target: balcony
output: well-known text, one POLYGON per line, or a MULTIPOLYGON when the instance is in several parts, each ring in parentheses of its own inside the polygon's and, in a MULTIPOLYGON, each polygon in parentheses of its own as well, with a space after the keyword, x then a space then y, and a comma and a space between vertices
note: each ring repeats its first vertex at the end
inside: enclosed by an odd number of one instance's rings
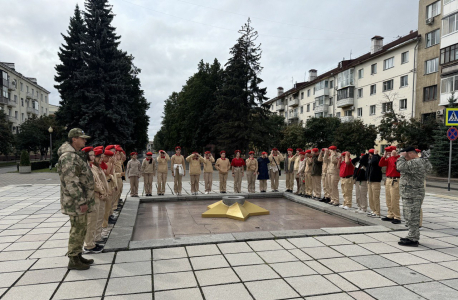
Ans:
POLYGON ((291 120, 298 119, 298 114, 297 112, 293 112, 288 115, 288 119, 291 120))
POLYGON ((34 101, 38 101, 38 95, 34 94, 33 93, 32 98, 34 101))
POLYGON ((27 113, 32 113, 30 114, 38 115, 39 113, 38 109, 36 109, 32 107, 27 107, 27 113))
POLYGON ((18 119, 13 116, 8 116, 9 122, 16 123, 17 123, 18 119))
POLYGON ((279 111, 284 111, 285 109, 285 105, 284 104, 280 104, 276 106, 278 112, 279 111))
POLYGON ((340 108, 346 107, 354 105, 354 87, 348 87, 337 91, 337 107, 340 108))
POLYGON ((315 98, 317 98, 321 96, 329 96, 329 88, 326 87, 319 90, 316 90, 315 93, 315 98))
POLYGON ((4 95, 0 95, 0 104, 1 104, 7 105, 8 103, 8 101, 9 99, 5 97, 2 96, 4 95))
POLYGON ((16 107, 16 103, 17 104, 14 100, 10 99, 8 99, 8 101, 7 105, 10 107, 16 107))
POLYGON ((328 104, 321 104, 323 105, 319 105, 315 106, 315 114, 320 113, 322 113, 327 114, 328 112, 328 104))
POLYGON ((351 98, 347 98, 340 100, 337 101, 337 107, 339 108, 343 108, 351 106, 355 105, 354 104, 354 99, 353 97, 351 98))
POLYGON ((343 123, 347 122, 351 122, 355 119, 354 118, 353 116, 342 116, 344 117, 340 117, 341 122, 343 123))
POLYGON ((295 107, 298 106, 300 101, 299 102, 299 98, 295 98, 289 102, 289 106, 291 107, 295 107))
POLYGON ((9 82, 8 80, 8 90, 11 91, 16 91, 16 82, 9 82))
POLYGON ((8 80, 3 78, 2 85, 2 86, 7 87, 9 87, 9 81, 8 80))
POLYGON ((26 92, 26 98, 28 99, 32 99, 33 95, 31 92, 26 92))

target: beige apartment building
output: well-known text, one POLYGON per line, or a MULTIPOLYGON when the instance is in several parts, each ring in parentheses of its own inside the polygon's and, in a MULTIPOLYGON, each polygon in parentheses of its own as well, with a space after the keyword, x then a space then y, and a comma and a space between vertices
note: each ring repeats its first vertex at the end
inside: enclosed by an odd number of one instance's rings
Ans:
POLYGON ((12 124, 11 129, 13 133, 17 133, 20 124, 30 118, 37 117, 49 114, 49 91, 39 85, 36 78, 26 77, 17 71, 16 71, 14 63, 8 63, 0 62, 0 76, 2 79, 0 86, 1 93, 0 98, 0 109, 4 111, 8 116, 9 120, 12 124))
MULTIPOLYGON (((290 124, 299 123, 305 125, 307 119, 314 117, 339 117, 343 123, 359 118, 366 124, 379 125, 384 113, 391 109, 410 118, 415 115, 415 65, 419 38, 417 30, 384 45, 384 37, 374 36, 368 44, 370 51, 363 55, 354 59, 339 62, 337 67, 317 77, 317 71, 313 69, 309 71, 309 78, 307 82, 298 83, 291 89, 285 92, 282 87, 277 88, 278 96, 266 102, 272 111, 285 116, 285 120, 290 124)), ((376 148, 382 148, 386 143, 378 138, 376 148)))

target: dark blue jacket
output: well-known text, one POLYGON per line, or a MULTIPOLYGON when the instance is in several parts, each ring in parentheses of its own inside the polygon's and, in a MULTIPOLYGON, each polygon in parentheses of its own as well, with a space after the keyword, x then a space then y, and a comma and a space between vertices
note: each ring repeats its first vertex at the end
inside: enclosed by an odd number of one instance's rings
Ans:
POLYGON ((268 180, 269 178, 269 174, 268 165, 270 162, 268 158, 267 157, 265 158, 260 157, 256 160, 258 160, 258 170, 259 174, 257 178, 259 180, 268 180))

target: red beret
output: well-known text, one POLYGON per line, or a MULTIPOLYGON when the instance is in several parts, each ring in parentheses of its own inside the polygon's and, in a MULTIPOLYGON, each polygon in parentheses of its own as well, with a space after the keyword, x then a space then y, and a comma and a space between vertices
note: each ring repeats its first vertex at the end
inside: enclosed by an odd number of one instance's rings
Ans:
POLYGON ((364 156, 365 154, 366 153, 361 153, 361 156, 364 156))
POLYGON ((181 147, 180 146, 176 146, 175 149, 176 150, 180 149, 181 151, 181 147))
POLYGON ((192 154, 198 154, 198 152, 192 152, 192 154))
POLYGON ((113 145, 109 145, 104 149, 106 150, 110 150, 116 147, 113 145))
POLYGON ((92 147, 86 147, 81 149, 82 151, 87 153, 94 150, 94 148, 92 147))
POLYGON ((302 149, 301 148, 297 148, 296 151, 302 152, 302 149))
POLYGON ((133 155, 137 155, 137 152, 131 152, 130 155, 133 156, 133 155))
POLYGON ((374 154, 375 150, 376 149, 371 149, 370 148, 369 153, 374 154))
POLYGON ((300 155, 305 155, 307 153, 303 151, 302 152, 301 150, 300 155))
POLYGON ((392 151, 392 147, 390 145, 388 148, 387 146, 384 150, 387 152, 392 151))
POLYGON ((288 148, 287 151, 293 151, 293 149, 292 148, 288 148))
POLYGON ((126 154, 126 153, 123 149, 121 152, 125 154, 126 154))
POLYGON ((254 151, 250 151, 249 154, 255 154, 254 151))
POLYGON ((94 147, 94 150, 98 149, 102 149, 105 147, 101 146, 96 146, 98 147, 94 147))
POLYGON ((309 153, 313 152, 309 149, 305 151, 305 153, 309 153))
POLYGON ((114 155, 115 154, 111 151, 107 150, 105 150, 104 155, 106 156, 110 156, 110 157, 114 155))
POLYGON ((146 155, 148 156, 152 156, 154 154, 151 152, 147 152, 146 155))
POLYGON ((237 153, 241 153, 241 151, 239 150, 235 150, 234 154, 235 153, 236 154, 237 153))
POLYGON ((101 149, 94 149, 94 152, 95 156, 99 156, 103 154, 103 150, 101 149))
POLYGON ((312 151, 315 152, 319 152, 319 149, 317 148, 313 148, 312 151))
POLYGON ((274 151, 278 151, 278 149, 276 148, 271 149, 274 151))
POLYGON ((345 156, 347 152, 344 152, 340 155, 345 156))
POLYGON ((165 151, 163 150, 159 150, 160 153, 165 153, 165 151))
POLYGON ((269 154, 266 152, 262 152, 262 155, 267 154, 265 155, 269 154))
POLYGON ((121 152, 123 150, 121 146, 117 145, 115 146, 115 150, 121 152))
POLYGON ((335 146, 330 146, 329 149, 331 150, 335 150, 338 148, 335 146))
POLYGON ((396 150, 397 150, 397 147, 395 146, 390 146, 391 150, 391 151, 396 150))
POLYGON ((227 152, 224 150, 220 151, 220 155, 221 154, 225 153, 224 154, 227 152))
POLYGON ((205 154, 211 154, 211 152, 210 151, 206 151, 205 154))
POLYGON ((422 151, 419 149, 415 149, 416 152, 419 153, 422 151))

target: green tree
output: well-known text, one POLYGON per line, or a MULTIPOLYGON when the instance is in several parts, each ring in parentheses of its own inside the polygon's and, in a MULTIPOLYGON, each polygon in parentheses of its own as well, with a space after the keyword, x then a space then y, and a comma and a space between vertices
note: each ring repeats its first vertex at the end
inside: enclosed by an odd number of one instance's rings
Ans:
POLYGON ((299 124, 295 125, 290 125, 285 127, 282 132, 283 138, 282 138, 280 146, 283 151, 287 151, 285 150, 290 147, 294 149, 299 148, 303 148, 306 142, 305 141, 305 129, 299 124))
POLYGON ((2 111, 4 110, 0 110, 0 154, 7 155, 13 150, 14 140, 14 136, 12 133, 11 127, 12 123, 8 121, 8 116, 2 111))
POLYGON ((325 148, 330 146, 335 141, 335 137, 337 130, 340 126, 341 122, 340 118, 332 117, 322 117, 318 118, 312 118, 308 119, 305 125, 304 135, 305 139, 305 143, 301 147, 305 145, 308 147, 312 147, 325 148))
POLYGON ((350 151, 351 154, 359 154, 373 147, 375 143, 377 136, 377 131, 375 126, 370 125, 366 125, 360 120, 355 120, 351 122, 345 122, 341 124, 338 128, 335 133, 334 139, 334 143, 340 150, 345 151, 350 151))

